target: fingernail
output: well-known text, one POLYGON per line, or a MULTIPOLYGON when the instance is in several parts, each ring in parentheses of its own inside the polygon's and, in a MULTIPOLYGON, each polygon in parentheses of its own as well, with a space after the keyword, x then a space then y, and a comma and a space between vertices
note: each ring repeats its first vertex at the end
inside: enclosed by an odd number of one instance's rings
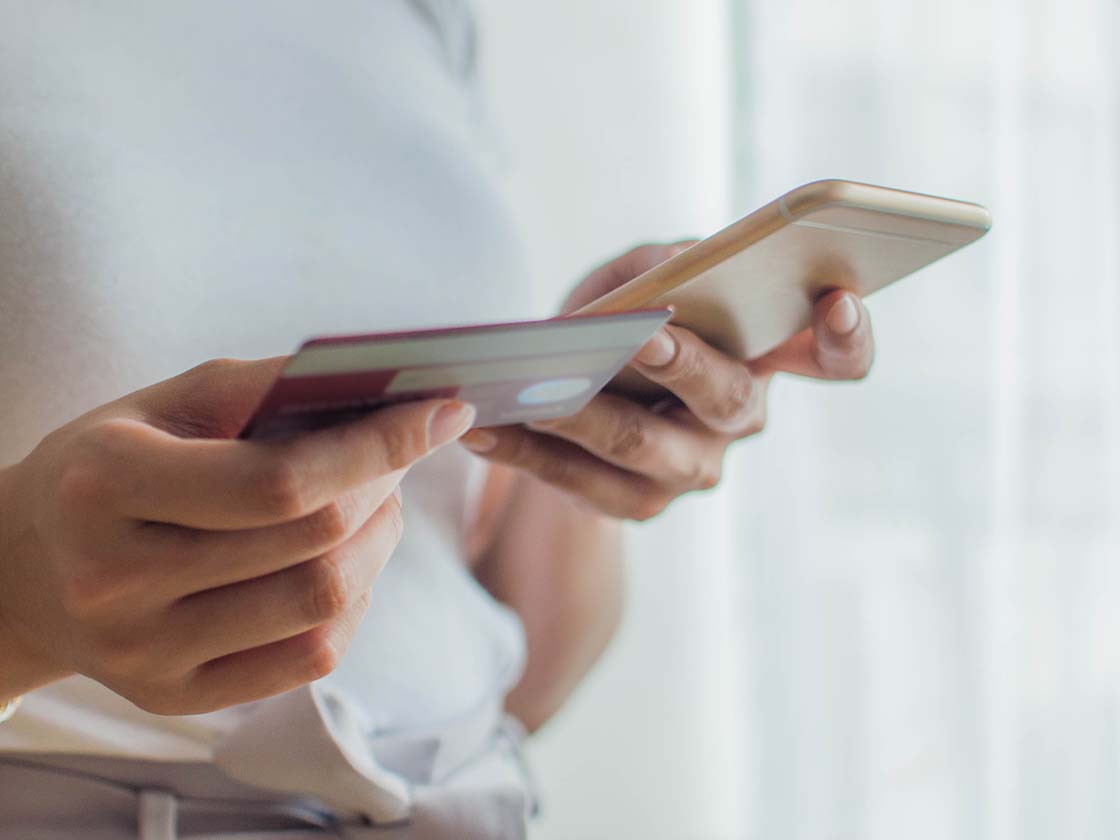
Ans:
POLYGON ((469 429, 474 420, 476 413, 474 407, 468 404, 459 402, 451 402, 439 409, 432 417, 429 424, 429 446, 433 449, 446 444, 459 437, 469 429))
POLYGON ((663 329, 659 329, 657 333, 641 348, 635 357, 636 361, 651 367, 663 367, 669 364, 675 358, 677 351, 676 341, 670 334, 663 329))
POLYGON ((493 450, 496 446, 498 441, 496 435, 484 429, 474 429, 460 439, 460 443, 465 447, 470 450, 477 453, 485 453, 493 450))
POLYGON ((402 489, 398 483, 393 489, 391 496, 397 501, 399 506, 402 502, 402 489))
POLYGON ((859 323, 859 311, 852 295, 844 295, 830 310, 825 320, 828 327, 833 333, 843 336, 852 332, 859 323))

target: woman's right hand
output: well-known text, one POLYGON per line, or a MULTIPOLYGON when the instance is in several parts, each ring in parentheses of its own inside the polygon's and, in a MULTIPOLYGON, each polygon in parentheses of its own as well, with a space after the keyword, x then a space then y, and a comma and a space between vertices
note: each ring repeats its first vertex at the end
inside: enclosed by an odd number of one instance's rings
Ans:
POLYGON ((474 410, 459 402, 436 400, 392 406, 359 421, 278 441, 248 441, 233 439, 282 366, 283 358, 256 362, 214 361, 102 407, 53 432, 23 461, 0 472, 0 660, 0 698, 75 672, 87 675, 151 713, 195 714, 261 698, 322 677, 335 668, 370 600, 370 588, 401 536, 400 478, 412 463, 468 430, 474 410))

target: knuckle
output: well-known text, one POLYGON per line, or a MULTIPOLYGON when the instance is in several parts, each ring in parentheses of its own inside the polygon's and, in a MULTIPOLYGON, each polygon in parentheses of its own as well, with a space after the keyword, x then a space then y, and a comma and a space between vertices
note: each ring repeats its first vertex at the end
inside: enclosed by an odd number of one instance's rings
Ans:
POLYGON ((404 532, 404 516, 402 503, 398 497, 394 495, 387 499, 383 506, 385 523, 394 532, 394 545, 399 544, 403 538, 404 532))
POLYGON ((572 464, 568 459, 561 457, 546 457, 542 458, 534 458, 531 462, 527 461, 532 471, 545 483, 561 487, 569 487, 574 481, 572 464))
POLYGON ((320 679, 327 676, 336 670, 341 660, 342 651, 335 641, 331 632, 327 629, 317 630, 306 633, 306 648, 302 657, 305 673, 308 679, 313 680, 320 679))
POLYGON ((305 511, 305 497, 306 491, 304 479, 299 470, 293 466, 293 462, 286 458, 279 458, 271 461, 261 468, 257 481, 258 490, 263 504, 267 512, 285 518, 297 516, 305 511))
POLYGON ((309 545, 327 547, 336 545, 347 537, 353 525, 354 511, 352 505, 343 499, 339 499, 332 502, 306 518, 304 525, 309 545))
POLYGON ((747 417, 744 427, 739 431, 737 436, 741 439, 753 436, 761 433, 765 429, 768 417, 766 399, 758 400, 757 405, 753 406, 747 417))
POLYGON ((110 417, 98 420, 86 430, 83 436, 84 440, 89 444, 109 450, 131 441, 137 432, 137 420, 121 417, 110 417))
POLYGON ((148 427, 143 423, 135 419, 123 417, 112 417, 100 421, 88 428, 81 436, 80 440, 86 456, 98 464, 117 463, 130 457, 141 435, 148 431, 148 427))
POLYGON ((386 464, 390 471, 404 468, 417 459, 427 448, 426 430, 419 428, 414 424, 392 423, 379 430, 386 464))
POLYGON ((629 518, 639 522, 645 522, 657 516, 663 512, 671 501, 671 497, 658 493, 647 493, 639 497, 632 508, 629 518))
POLYGON ((306 588, 307 594, 307 615, 313 624, 318 624, 335 619, 345 611, 350 602, 350 582, 342 564, 337 557, 326 555, 305 564, 310 580, 306 588))
POLYGON ((746 426, 742 436, 747 437, 759 434, 765 429, 767 420, 765 412, 760 411, 752 414, 746 426))
POLYGON ((84 557, 80 565, 87 568, 66 575, 60 582, 61 604, 68 615, 80 621, 88 621, 110 613, 119 602, 126 599, 136 588, 129 579, 129 575, 105 569, 100 563, 84 557))
POLYGON ((535 456, 538 448, 533 443, 531 438, 524 434, 511 434, 505 444, 505 460, 510 464, 527 468, 537 460, 535 456))
POLYGON ((733 378, 722 399, 717 405, 718 420, 727 428, 735 429, 744 424, 745 420, 751 409, 754 395, 754 389, 752 380, 749 374, 744 370, 733 378))
POLYGON ((356 609, 359 614, 364 614, 371 604, 372 600, 372 588, 368 588, 363 590, 353 605, 352 609, 356 609))
POLYGON ((186 371, 184 376, 205 381, 216 379, 225 379, 231 370, 245 364, 244 362, 224 357, 220 357, 207 360, 186 371))
POLYGON ((719 457, 707 457, 699 458, 691 464, 683 477, 683 485, 689 489, 698 489, 698 491, 705 491, 719 484, 720 480, 724 475, 724 460, 721 453, 719 457))
POLYGON ((516 432, 507 436, 503 442, 504 450, 503 461, 507 464, 534 472, 541 462, 546 459, 542 458, 542 447, 530 433, 520 433, 516 432))
POLYGON ((113 496, 121 496, 134 490, 129 484, 137 444, 146 427, 138 421, 125 418, 110 418, 99 422, 82 431, 75 440, 71 458, 60 476, 62 498, 66 503, 78 506, 94 503, 102 505, 113 496))
POLYGON ((83 510, 94 504, 105 500, 109 491, 108 474, 89 459, 81 459, 64 467, 59 477, 57 495, 60 504, 64 510, 83 510))
POLYGON ((636 412, 629 412, 620 419, 608 447, 608 456, 620 460, 630 460, 642 452, 648 447, 649 429, 641 415, 636 412))
POLYGON ((691 485, 696 489, 703 490, 708 490, 717 486, 721 480, 722 476, 722 462, 719 460, 713 460, 710 462, 700 462, 697 467, 692 477, 691 485))
POLYGON ((230 384, 237 381, 238 372, 246 367, 246 362, 228 358, 214 358, 206 361, 188 370, 173 380, 177 393, 188 392, 191 400, 185 402, 180 398, 163 402, 155 411, 161 427, 179 437, 234 437, 238 430, 237 418, 224 409, 228 399, 230 384))
POLYGON ((75 439, 74 457, 64 472, 73 484, 72 490, 104 492, 112 486, 114 475, 119 479, 121 466, 129 463, 139 435, 143 432, 143 424, 131 419, 115 417, 100 421, 82 431, 75 439))
POLYGON ((545 483, 564 488, 571 487, 576 479, 574 462, 560 452, 542 444, 530 434, 511 435, 506 462, 530 473, 545 483))

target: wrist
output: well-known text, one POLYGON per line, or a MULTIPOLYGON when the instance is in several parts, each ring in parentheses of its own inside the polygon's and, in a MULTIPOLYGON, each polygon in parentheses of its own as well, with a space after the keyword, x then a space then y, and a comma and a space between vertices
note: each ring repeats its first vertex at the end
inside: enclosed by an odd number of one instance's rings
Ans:
POLYGON ((0 675, 0 706, 19 699, 23 695, 43 686, 68 676, 70 672, 53 665, 42 657, 24 649, 9 630, 6 624, 0 621, 0 661, 3 665, 0 675))
MULTIPOLYGON (((54 664, 47 658, 27 648, 9 617, 9 612, 0 596, 0 707, 30 691, 68 675, 69 671, 54 664)), ((0 468, 0 593, 16 591, 7 581, 7 577, 14 567, 20 529, 15 522, 14 500, 18 498, 13 487, 15 467, 0 468)))

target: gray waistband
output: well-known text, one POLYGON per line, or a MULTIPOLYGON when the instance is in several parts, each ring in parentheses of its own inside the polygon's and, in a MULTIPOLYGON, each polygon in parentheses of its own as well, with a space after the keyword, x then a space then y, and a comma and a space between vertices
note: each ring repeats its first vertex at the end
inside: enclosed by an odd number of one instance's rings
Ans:
POLYGON ((513 788, 473 789, 418 789, 409 817, 391 824, 374 825, 360 817, 337 815, 330 807, 313 798, 288 796, 247 786, 228 778, 216 766, 202 763, 166 763, 93 756, 26 754, 0 755, 0 840, 225 840, 449 840, 525 838, 526 804, 523 793, 513 788))
POLYGON ((410 745, 398 738, 387 744, 396 758, 432 757, 408 778, 382 765, 370 743, 342 709, 307 687, 263 706, 216 745, 214 763, 163 762, 96 756, 9 753, 0 755, 0 840, 113 837, 158 840, 217 838, 293 837, 291 830, 310 837, 383 840, 499 840, 525 838, 527 817, 535 808, 535 793, 519 747, 523 733, 514 721, 486 709, 410 745))
POLYGON ((57 838, 167 840, 180 837, 269 836, 281 832, 286 839, 292 831, 320 838, 337 837, 334 816, 319 803, 248 788, 229 779, 210 764, 166 763, 93 756, 27 754, 0 755, 0 840, 53 840, 57 838))

